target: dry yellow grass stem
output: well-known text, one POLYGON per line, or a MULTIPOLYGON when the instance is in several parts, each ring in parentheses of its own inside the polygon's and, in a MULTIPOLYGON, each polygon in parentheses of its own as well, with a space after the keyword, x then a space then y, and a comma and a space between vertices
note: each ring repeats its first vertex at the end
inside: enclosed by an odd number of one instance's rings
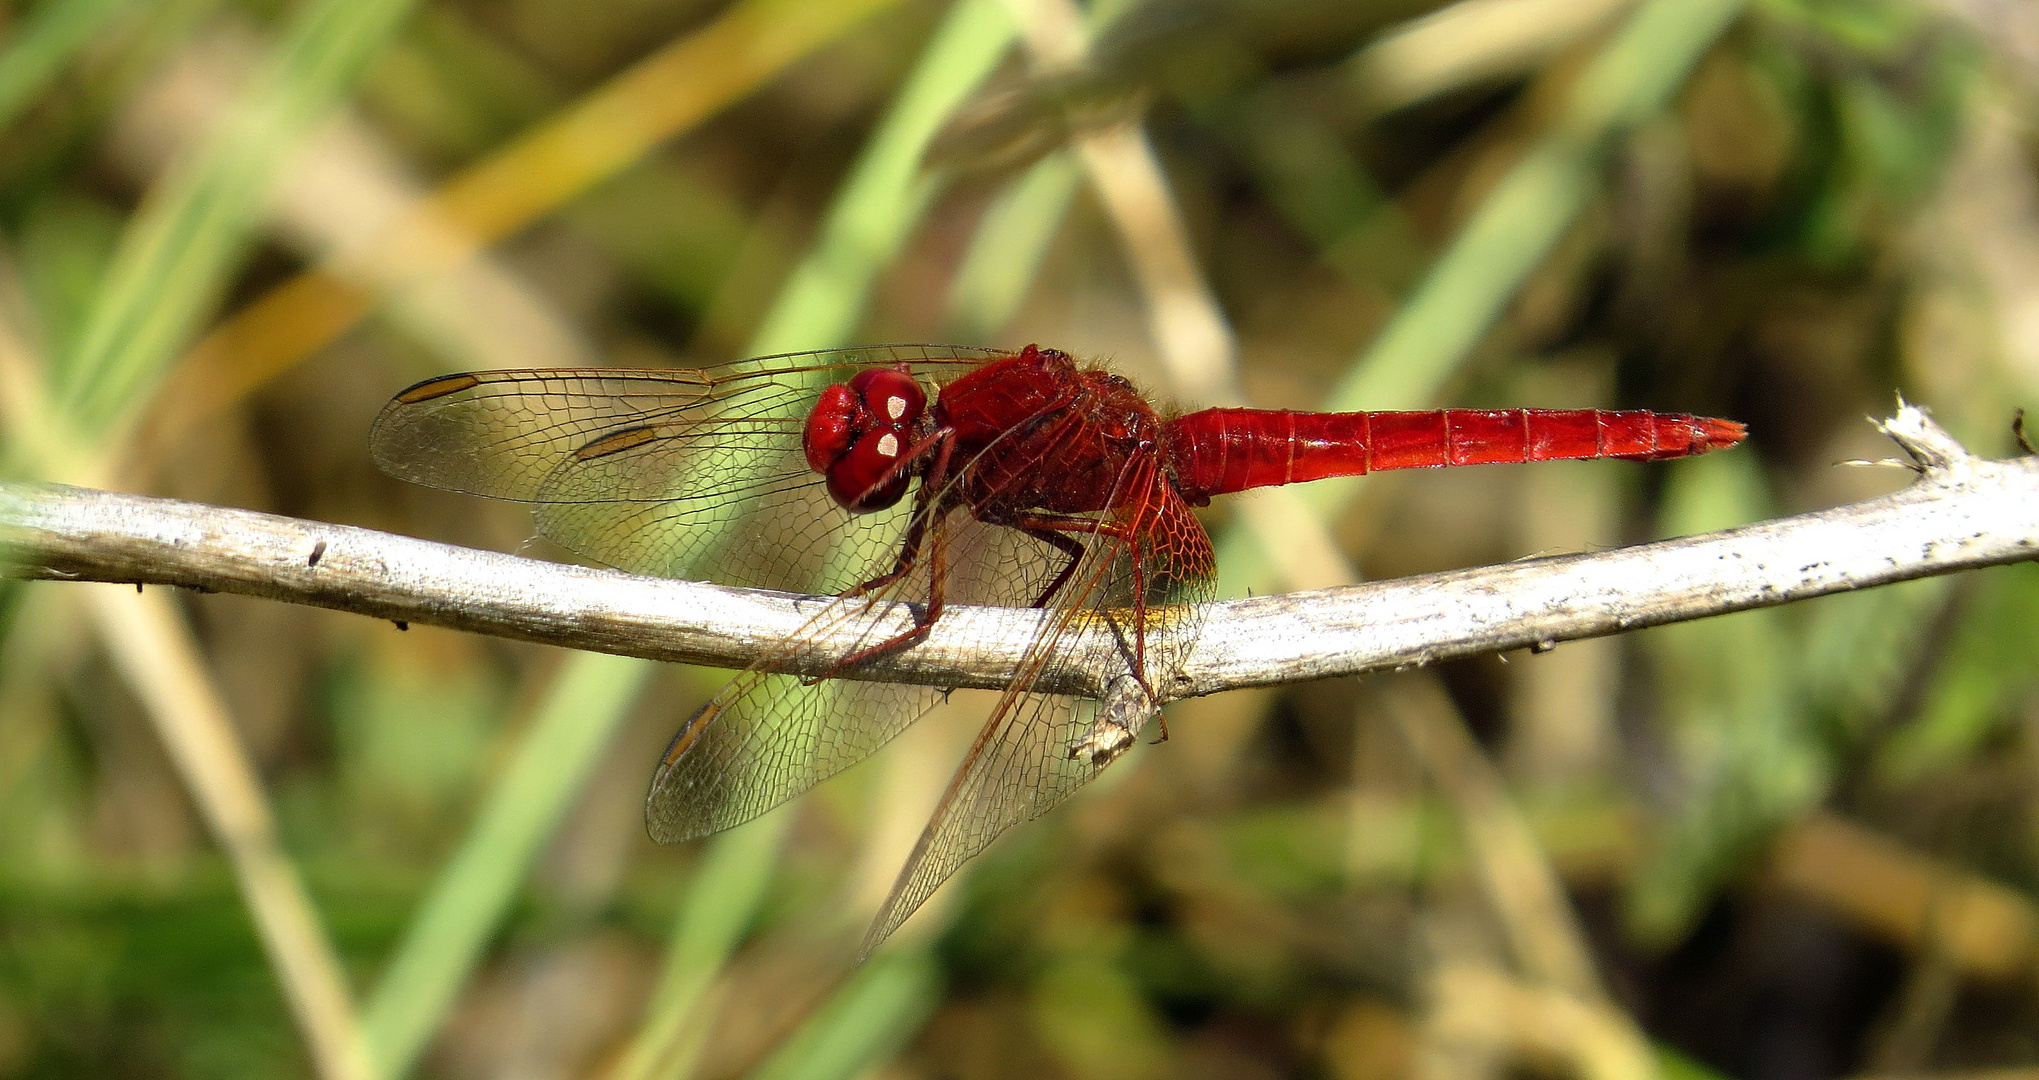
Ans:
MULTIPOLYGON (((1204 404, 1236 404, 1237 342, 1190 245, 1178 207, 1154 151, 1138 123, 1126 123, 1078 135, 1074 145, 1088 177, 1117 232, 1148 313, 1150 332, 1168 369, 1171 388, 1186 400, 1204 404)), ((1081 64, 1088 48, 1081 15, 1070 0, 1006 0, 1038 71, 1051 72, 1081 64)))
POLYGON ((1479 81, 1504 78, 1528 71, 1589 35, 1602 30, 1633 4, 1633 0, 1460 0, 1389 32, 1357 54, 1347 66, 1354 86, 1374 108, 1384 113, 1479 81))
POLYGON ((1907 848, 1893 840, 1829 814, 1815 814, 1782 832, 1771 851, 1771 880, 1779 886, 1835 910, 1856 925, 1911 952, 1937 949, 1964 975, 1994 982, 2039 977, 2039 910, 2015 890, 1959 870, 1907 848))
POLYGON ((1432 979, 1429 995, 1434 1005, 1425 1021, 1424 1053, 1432 1059, 1418 1075, 1449 1075, 1456 1071, 1437 1057, 1470 1051, 1478 1057, 1569 1064, 1584 1080, 1636 1080, 1658 1074, 1649 1047, 1619 1013, 1583 1002, 1562 991, 1523 984, 1495 969, 1456 962, 1440 968, 1432 979))
MULTIPOLYGON (((328 265, 353 284, 374 293, 411 278, 410 272, 381 253, 391 228, 418 214, 430 188, 379 129, 351 110, 343 110, 307 134, 274 181, 267 209, 269 235, 308 263, 328 265)), ((596 350, 547 298, 486 252, 478 252, 387 299, 388 318, 413 339, 425 343, 442 358, 470 368, 593 366, 596 350)), ((199 38, 183 49, 123 111, 108 142, 113 155, 141 186, 151 182, 225 119, 254 74, 260 50, 240 34, 222 31, 199 38)), ((141 459, 150 448, 134 447, 129 453, 141 459)))
POLYGON ((344 975, 295 868, 282 851, 273 814, 191 634, 168 591, 139 592, 115 585, 87 585, 91 615, 113 658, 144 706, 213 834, 227 852, 257 930, 305 1037, 318 1074, 328 1080, 370 1080, 374 1075, 344 975))
MULTIPOLYGON (((117 585, 89 585, 86 613, 143 707, 192 798, 230 862, 258 933, 302 1034, 316 1074, 326 1080, 371 1080, 374 1076, 343 969, 297 871, 282 849, 273 813, 190 628, 164 588, 145 594, 117 585)), ((103 485, 112 470, 104 455, 85 449, 50 406, 40 378, 40 364, 10 323, 0 318, 0 429, 11 433, 5 453, 51 479, 74 484, 103 485)), ((11 275, 0 269, 0 299, 11 299, 11 275)))
MULTIPOLYGON (((1129 122, 1080 135, 1073 144, 1092 187, 1116 231, 1149 317, 1149 330, 1169 375, 1169 390, 1183 401, 1201 406, 1246 405, 1237 381, 1238 343, 1198 261, 1164 171, 1141 125, 1129 122)), ((1241 500, 1239 511, 1279 563, 1290 588, 1319 588, 1356 580, 1323 523, 1289 488, 1258 489, 1241 500)), ((1049 72, 1082 64, 1089 45, 1080 13, 1069 0, 1006 0, 1038 69, 1049 72)))
MULTIPOLYGON (((1605 996, 1592 957, 1558 878, 1529 826, 1511 802, 1496 770, 1466 729, 1463 720, 1435 674, 1423 673, 1392 678, 1383 689, 1386 711, 1453 808, 1472 855, 1474 872, 1521 970, 1536 981, 1590 1003, 1604 1003, 1605 996)), ((1627 1018, 1617 1014, 1606 1023, 1625 1023, 1627 1018)))

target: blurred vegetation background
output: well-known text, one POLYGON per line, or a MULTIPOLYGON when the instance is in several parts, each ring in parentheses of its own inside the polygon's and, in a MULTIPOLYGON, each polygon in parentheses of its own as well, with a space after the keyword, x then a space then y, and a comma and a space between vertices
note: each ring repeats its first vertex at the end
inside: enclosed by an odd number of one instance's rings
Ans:
MULTIPOLYGON (((1389 476, 1212 508, 1232 594, 1420 572, 1705 530, 1893 491, 1908 473, 1834 463, 1890 454, 1866 422, 1903 392, 1983 454, 2011 453, 2010 416, 2039 391, 2039 9, 2017 0, 1104 0, 1084 11, 1053 0, 43 0, 5 5, 0 42, 0 422, 7 473, 245 506, 504 550, 528 545, 526 511, 404 487, 372 470, 364 430, 389 394, 423 375, 483 366, 680 365, 871 341, 1040 342, 1103 360, 1182 407, 1642 406, 1739 418, 1755 433, 1743 450, 1672 464, 1572 463, 1389 476)), ((638 823, 644 780, 675 725, 722 677, 228 597, 46 583, 0 593, 0 1077, 1338 1077, 1822 1078, 2039 1068, 2039 568, 2019 566, 1408 674, 1229 695, 1172 706, 1169 743, 1139 749, 1064 809, 1007 837, 861 969, 853 947, 974 725, 964 694, 880 756, 778 813, 710 842, 658 849, 638 823)))

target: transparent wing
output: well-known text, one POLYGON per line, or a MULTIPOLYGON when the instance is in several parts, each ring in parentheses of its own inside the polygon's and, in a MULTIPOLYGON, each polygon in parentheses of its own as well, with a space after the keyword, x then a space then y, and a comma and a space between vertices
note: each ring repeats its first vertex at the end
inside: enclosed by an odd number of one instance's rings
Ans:
MULTIPOLYGON (((910 625, 898 616, 891 601, 925 601, 931 584, 926 565, 873 596, 832 599, 778 650, 737 676, 683 725, 654 774, 646 802, 646 827, 655 840, 667 843, 717 832, 755 817, 868 756, 908 727, 946 694, 941 688, 835 678, 809 685, 800 677, 767 673, 758 668, 776 666, 819 636, 841 634, 851 643, 839 656, 881 644, 910 625)), ((984 525, 959 512, 948 518, 951 563, 944 585, 948 604, 1012 604, 1015 598, 1037 595, 1061 568, 1063 557, 1039 542, 1012 529, 984 525)), ((891 566, 867 566, 866 581, 891 566)))
MULTIPOLYGON (((832 679, 810 686, 797 677, 752 670, 741 673, 690 717, 675 736, 655 772, 646 799, 646 829, 656 842, 671 843, 706 835, 738 825, 786 801, 870 755, 920 717, 941 698, 942 690, 920 686, 832 679)), ((860 647, 880 644, 899 628, 878 615, 882 609, 861 598, 833 600, 810 628, 851 631, 860 647)))
POLYGON ((1043 815, 1101 772, 1111 759, 1078 752, 1098 723, 1098 705, 1085 700, 1028 691, 1050 658, 1082 649, 1082 661, 1096 670, 1143 668, 1148 686, 1175 666, 1193 639, 1215 579, 1215 562, 1206 532, 1171 485, 1151 464, 1121 481, 1133 495, 1126 510, 1107 515, 1114 531, 1097 534, 1050 618, 964 759, 864 941, 867 956, 963 864, 1012 826, 1043 815))
POLYGON ((427 486, 534 503, 540 533, 591 559, 636 572, 766 588, 836 592, 858 583, 841 570, 861 571, 902 527, 907 508, 862 517, 848 514, 826 497, 821 478, 807 468, 800 444, 802 427, 820 389, 865 367, 907 364, 917 377, 935 386, 1006 352, 950 346, 894 345, 783 355, 702 370, 602 369, 476 372, 430 379, 399 394, 377 417, 371 433, 371 453, 384 471, 427 486))

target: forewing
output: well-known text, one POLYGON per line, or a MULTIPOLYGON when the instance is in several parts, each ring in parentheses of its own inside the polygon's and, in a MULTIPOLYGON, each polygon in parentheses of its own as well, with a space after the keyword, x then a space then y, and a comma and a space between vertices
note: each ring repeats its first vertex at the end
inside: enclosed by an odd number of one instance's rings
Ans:
POLYGON ((625 570, 657 576, 714 581, 725 585, 818 593, 841 593, 871 578, 862 572, 896 548, 912 509, 905 503, 872 514, 850 515, 829 497, 822 477, 808 469, 794 424, 779 431, 761 424, 723 424, 711 432, 707 425, 691 424, 595 459, 564 462, 548 476, 533 511, 539 533, 582 555, 625 570), (630 501, 591 502, 567 497, 573 490, 606 489, 625 483, 636 485, 646 496, 630 501))
POLYGON ((607 369, 477 372, 425 381, 397 396, 377 418, 370 438, 374 458, 390 474, 429 486, 534 503, 540 533, 591 559, 636 572, 778 589, 839 591, 857 583, 828 568, 861 567, 901 528, 907 509, 853 517, 829 500, 800 450, 801 431, 819 389, 869 366, 904 364, 926 382, 936 386, 1001 352, 946 346, 882 346, 770 357, 696 371, 607 369))
POLYGON ((484 371, 442 376, 416 384, 392 398, 375 420, 370 433, 370 451, 379 468, 401 479, 450 491, 532 502, 551 473, 583 447, 613 432, 663 424, 713 406, 720 386, 710 372, 696 370, 561 369, 484 371))
POLYGON ((1150 465, 1122 481, 1132 494, 1128 509, 1113 513, 1119 536, 1097 535, 1013 680, 969 750, 865 939, 867 956, 963 864, 1012 826, 1043 815, 1101 772, 1112 760, 1079 752, 1099 721, 1099 705, 1088 700, 1030 692, 1029 688, 1050 659, 1067 660, 1072 649, 1094 670, 1133 670, 1136 656, 1143 658, 1148 686, 1174 669, 1194 637, 1214 580, 1214 561, 1207 535, 1167 478, 1150 465), (1132 603, 1144 591, 1144 605, 1132 603))

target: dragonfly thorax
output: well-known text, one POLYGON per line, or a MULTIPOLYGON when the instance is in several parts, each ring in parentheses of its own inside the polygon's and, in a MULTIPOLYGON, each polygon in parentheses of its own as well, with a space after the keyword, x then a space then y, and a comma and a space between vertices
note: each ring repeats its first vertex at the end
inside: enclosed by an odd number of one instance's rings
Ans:
POLYGON ((918 435, 926 409, 926 394, 909 373, 897 368, 873 368, 861 372, 846 383, 831 385, 820 395, 803 428, 803 451, 811 468, 825 477, 832 500, 853 513, 866 513, 890 508, 905 494, 912 464, 906 458, 918 435))

